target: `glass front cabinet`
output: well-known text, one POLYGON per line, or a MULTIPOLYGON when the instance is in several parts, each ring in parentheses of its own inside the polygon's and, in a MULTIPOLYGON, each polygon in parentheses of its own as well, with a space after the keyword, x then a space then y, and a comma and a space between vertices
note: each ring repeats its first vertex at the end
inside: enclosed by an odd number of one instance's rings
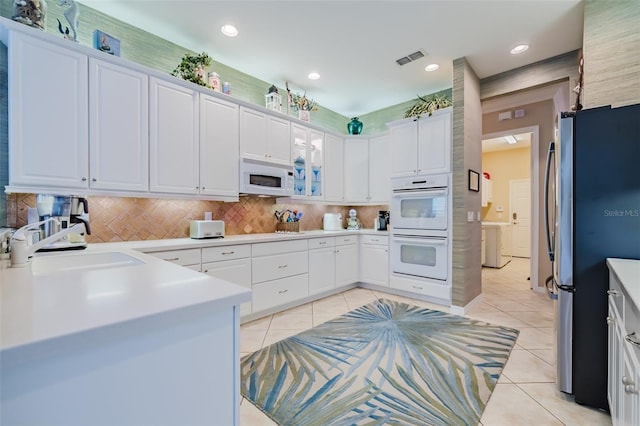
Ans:
POLYGON ((294 178, 294 197, 314 197, 319 199, 323 199, 323 151, 324 133, 320 131, 297 124, 292 124, 291 128, 292 140, 292 155, 294 178))

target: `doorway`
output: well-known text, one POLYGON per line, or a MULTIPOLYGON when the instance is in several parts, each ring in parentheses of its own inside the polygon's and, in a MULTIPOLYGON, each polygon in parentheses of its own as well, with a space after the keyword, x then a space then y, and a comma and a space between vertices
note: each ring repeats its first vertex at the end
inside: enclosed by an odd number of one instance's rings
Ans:
POLYGON ((534 236, 536 231, 537 211, 530 200, 537 199, 538 177, 532 170, 537 170, 538 160, 531 152, 536 152, 538 144, 538 126, 522 128, 484 135, 482 142, 482 172, 491 182, 492 193, 491 202, 482 206, 482 221, 506 224, 504 228, 509 235, 506 249, 509 256, 523 258, 528 264, 530 288, 534 288, 533 283, 538 283, 537 263, 538 241, 534 236))

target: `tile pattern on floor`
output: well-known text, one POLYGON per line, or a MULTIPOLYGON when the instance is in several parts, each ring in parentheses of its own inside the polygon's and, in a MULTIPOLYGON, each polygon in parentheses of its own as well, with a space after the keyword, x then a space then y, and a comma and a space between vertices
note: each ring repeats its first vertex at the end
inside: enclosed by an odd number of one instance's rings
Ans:
MULTIPOLYGON (((610 415, 576 404, 571 397, 558 391, 555 382, 554 322, 554 303, 544 294, 531 291, 528 280, 529 260, 515 258, 502 269, 483 268, 483 293, 467 311, 466 315, 475 319, 519 329, 520 335, 483 414, 480 426, 533 425, 611 425, 610 415)), ((449 308, 414 299, 362 288, 356 288, 241 325, 240 351, 243 356, 277 341, 301 332, 379 298, 385 298, 441 311, 449 312, 449 308)), ((276 425, 269 418, 249 402, 243 399, 241 405, 241 425, 246 426, 276 425)))

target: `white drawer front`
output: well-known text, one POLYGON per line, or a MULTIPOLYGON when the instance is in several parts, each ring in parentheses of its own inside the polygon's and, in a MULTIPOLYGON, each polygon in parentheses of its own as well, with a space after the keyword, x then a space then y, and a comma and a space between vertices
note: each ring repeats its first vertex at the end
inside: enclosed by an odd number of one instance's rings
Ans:
POLYGON ((252 244, 252 254, 254 257, 261 256, 267 256, 277 254, 305 251, 308 249, 307 239, 302 240, 284 241, 252 244))
POLYGON ((357 240, 358 236, 356 235, 341 235, 335 237, 335 242, 336 246, 353 244, 357 243, 357 240))
POLYGON ((390 287, 405 291, 429 296, 447 300, 450 300, 451 296, 451 290, 449 284, 445 282, 441 282, 434 280, 407 279, 398 275, 392 274, 390 278, 390 287))
POLYGON ((301 299, 308 295, 308 276, 305 274, 295 276, 253 285, 252 300, 252 304, 253 312, 264 310, 301 299))
POLYGON ((389 244, 389 239, 388 235, 380 236, 366 235, 362 235, 360 236, 362 244, 381 245, 388 246, 389 244))
POLYGON ((252 273, 253 283, 258 283, 296 275, 303 274, 308 272, 308 250, 303 252, 290 253, 279 255, 259 257, 252 259, 252 273))
POLYGON ((234 245, 215 247, 207 247, 202 249, 202 263, 237 259, 251 257, 251 244, 245 244, 243 245, 234 245))
MULTIPOLYGON (((214 277, 242 286, 251 290, 251 260, 247 258, 243 259, 240 259, 207 263, 202 263, 202 272, 214 277)), ((242 304, 241 303, 240 314, 242 315, 251 314, 251 302, 247 302, 242 304)))
POLYGON ((167 261, 183 266, 199 264, 201 263, 201 251, 198 247, 198 249, 171 250, 169 251, 153 252, 145 253, 161 259, 167 261))
POLYGON ((321 238, 318 238, 310 239, 308 243, 308 246, 309 250, 330 247, 334 247, 335 245, 335 237, 325 237, 321 238))

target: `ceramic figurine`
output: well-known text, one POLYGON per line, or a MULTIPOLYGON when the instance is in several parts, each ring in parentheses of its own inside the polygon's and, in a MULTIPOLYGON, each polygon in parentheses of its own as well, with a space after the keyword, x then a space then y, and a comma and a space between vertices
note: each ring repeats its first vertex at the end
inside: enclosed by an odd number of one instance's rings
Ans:
POLYGON ((65 8, 64 15, 66 19, 69 24, 69 28, 67 28, 63 32, 62 25, 58 19, 59 27, 59 31, 64 34, 67 39, 77 42, 77 30, 79 23, 79 10, 76 1, 72 0, 59 0, 59 5, 65 8), (70 28, 71 35, 68 33, 70 28))

